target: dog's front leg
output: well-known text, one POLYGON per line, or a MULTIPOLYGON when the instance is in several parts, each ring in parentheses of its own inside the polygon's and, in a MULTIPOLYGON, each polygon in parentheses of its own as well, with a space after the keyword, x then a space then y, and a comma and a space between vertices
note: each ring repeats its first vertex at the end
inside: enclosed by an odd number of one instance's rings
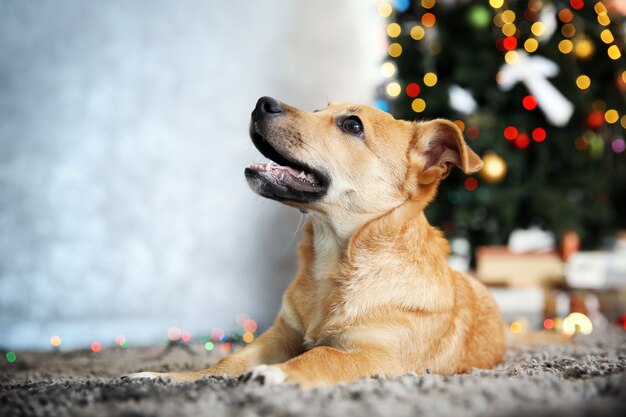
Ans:
POLYGON ((146 378, 165 378, 177 382, 188 382, 198 380, 207 375, 226 375, 230 377, 239 375, 258 365, 279 363, 289 360, 303 351, 302 335, 297 332, 287 324, 283 318, 279 316, 273 325, 253 342, 240 351, 224 358, 209 368, 200 371, 176 373, 148 372, 141 372, 128 376, 133 379, 146 378))
POLYGON ((279 382, 294 382, 305 388, 353 381, 365 377, 370 377, 378 374, 391 375, 397 375, 402 374, 400 367, 394 362, 393 356, 386 353, 384 349, 370 346, 359 347, 349 351, 340 350, 332 347, 320 346, 312 349, 283 363, 276 365, 255 367, 249 377, 266 383, 279 382))

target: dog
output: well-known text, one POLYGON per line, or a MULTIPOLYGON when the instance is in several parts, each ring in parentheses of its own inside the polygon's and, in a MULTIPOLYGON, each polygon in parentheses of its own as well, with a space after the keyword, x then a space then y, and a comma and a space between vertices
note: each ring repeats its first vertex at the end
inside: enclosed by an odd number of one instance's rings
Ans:
POLYGON ((459 127, 444 119, 414 122, 395 119, 389 114, 365 105, 333 103, 323 110, 306 112, 266 96, 258 100, 251 117, 250 136, 257 149, 272 162, 264 164, 254 164, 244 170, 250 188, 259 195, 296 208, 308 214, 303 239, 299 247, 299 271, 284 293, 282 306, 273 325, 249 345, 205 370, 186 373, 138 373, 133 377, 163 377, 177 382, 194 381, 208 375, 239 376, 270 384, 295 383, 305 388, 336 384, 373 376, 392 377, 410 372, 448 375, 465 372, 472 368, 490 368, 500 362, 505 350, 503 323, 500 311, 487 289, 480 282, 447 267, 449 245, 441 231, 431 226, 424 215, 424 209, 435 196, 439 182, 456 166, 468 174, 482 169, 482 160, 466 145, 459 127))

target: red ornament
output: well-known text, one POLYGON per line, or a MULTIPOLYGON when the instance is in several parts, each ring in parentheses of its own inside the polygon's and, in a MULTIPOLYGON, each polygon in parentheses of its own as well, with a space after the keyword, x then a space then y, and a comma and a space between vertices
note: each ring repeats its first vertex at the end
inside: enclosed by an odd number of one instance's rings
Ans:
POLYGON ((600 129, 604 124, 604 115, 600 112, 592 112, 588 114, 586 122, 587 122, 587 126, 591 129, 596 130, 600 129))
POLYGON ((519 135, 518 135, 514 142, 515 146, 519 149, 524 149, 528 147, 530 143, 530 140, 527 134, 521 134, 519 135))
POLYGON ((475 191, 478 186, 478 182, 475 178, 471 177, 469 178, 467 178, 464 183, 465 188, 469 191, 475 191))
POLYGON ((522 103, 523 107, 528 110, 532 110, 536 108, 537 106, 537 102, 534 96, 530 95, 528 95, 523 98, 522 103))
POLYGON ((507 36, 503 41, 503 48, 509 51, 516 49, 517 45, 517 40, 516 38, 512 36, 507 36))
POLYGON ((535 128, 532 132, 532 138, 537 142, 543 142, 546 138, 546 132, 544 128, 538 127, 539 128, 535 128))
POLYGON ((419 95, 421 90, 418 84, 414 83, 411 83, 407 85, 406 89, 406 93, 408 96, 413 98, 418 96, 419 95))
POLYGON ((518 135, 518 129, 513 126, 509 126, 504 129, 504 137, 508 140, 514 140, 518 135))

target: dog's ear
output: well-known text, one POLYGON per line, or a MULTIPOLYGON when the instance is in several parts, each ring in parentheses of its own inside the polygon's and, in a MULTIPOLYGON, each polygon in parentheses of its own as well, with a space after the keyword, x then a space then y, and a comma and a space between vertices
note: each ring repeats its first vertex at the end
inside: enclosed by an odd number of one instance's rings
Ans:
POLYGON ((418 172, 418 183, 427 184, 437 181, 446 177, 454 165, 460 168, 467 174, 475 172, 482 168, 484 162, 466 145, 461 132, 457 125, 447 120, 441 119, 436 119, 431 121, 415 123, 415 137, 410 154, 411 164, 422 168, 418 172))

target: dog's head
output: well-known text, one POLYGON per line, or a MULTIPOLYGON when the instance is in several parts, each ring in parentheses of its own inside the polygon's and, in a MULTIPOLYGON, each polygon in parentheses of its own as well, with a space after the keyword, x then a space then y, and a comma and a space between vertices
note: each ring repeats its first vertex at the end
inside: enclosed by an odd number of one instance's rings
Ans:
POLYGON ((444 120, 413 122, 394 119, 391 115, 368 106, 352 104, 331 104, 325 109, 312 112, 303 111, 268 97, 259 99, 253 112, 250 130, 253 143, 263 155, 273 161, 266 164, 254 164, 244 171, 251 188, 260 195, 305 210, 312 210, 333 215, 339 211, 357 214, 378 214, 386 212, 408 200, 422 200, 425 206, 433 196, 438 182, 448 174, 452 166, 457 166, 467 173, 475 172, 482 167, 482 161, 466 144, 459 129, 454 123, 444 120))

